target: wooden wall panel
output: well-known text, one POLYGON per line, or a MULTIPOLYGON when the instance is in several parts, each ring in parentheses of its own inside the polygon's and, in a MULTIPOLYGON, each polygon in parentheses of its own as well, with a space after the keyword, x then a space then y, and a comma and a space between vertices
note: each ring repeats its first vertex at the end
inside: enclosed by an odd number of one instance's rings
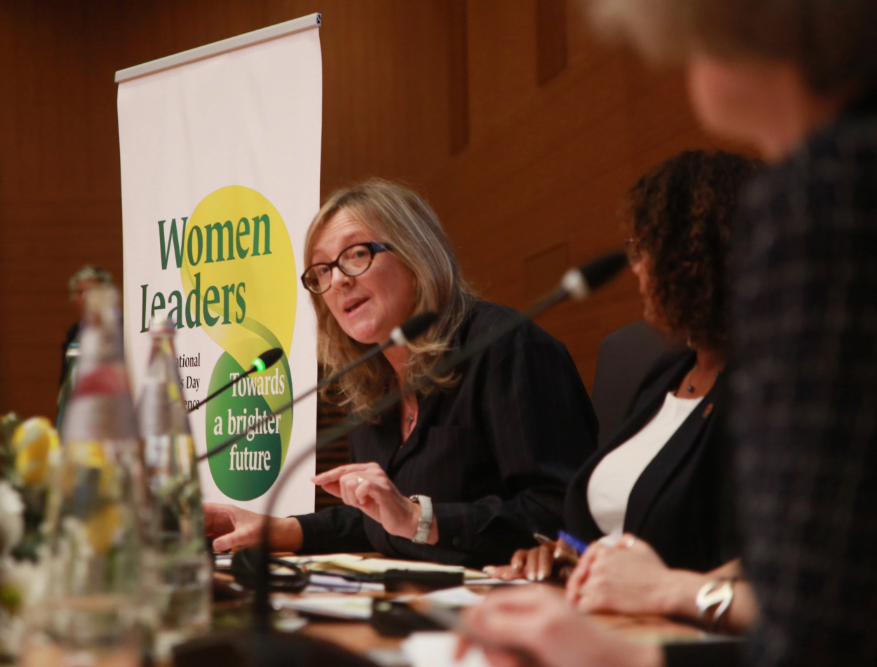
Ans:
POLYGON ((568 61, 567 16, 567 0, 535 0, 536 6, 536 13, 535 18, 537 59, 536 66, 536 77, 538 85, 542 86, 550 81, 567 67, 568 61))
MULTIPOLYGON (((543 287, 559 277, 566 267, 544 259, 566 255, 574 264, 621 245, 622 237, 616 214, 623 194, 644 170, 684 148, 718 145, 699 130, 689 109, 680 71, 654 73, 629 53, 609 49, 584 30, 584 17, 574 12, 567 16, 567 65, 541 87, 537 86, 538 55, 529 47, 550 35, 523 2, 499 18, 496 4, 470 2, 470 94, 473 128, 470 144, 430 181, 431 196, 452 237, 468 275, 486 298, 520 307, 533 299, 532 279, 543 287)), ((599 341, 612 330, 641 317, 641 304, 634 279, 629 274, 603 290, 585 304, 568 304, 543 315, 538 322, 568 346, 587 385, 591 384, 599 341)))
POLYGON ((468 13, 467 0, 448 0, 448 51, 447 55, 448 65, 448 116, 450 136, 450 152, 453 157, 469 145, 470 135, 469 67, 468 56, 468 13))
POLYGON ((76 316, 67 300, 67 277, 85 261, 99 263, 121 276, 121 242, 118 152, 113 92, 94 83, 112 69, 98 53, 103 48, 101 39, 108 36, 106 15, 94 13, 103 2, 91 6, 26 1, 5 4, 0 20, 3 66, 2 88, 6 102, 0 109, 0 321, 0 413, 13 408, 25 415, 38 414, 54 415, 63 334, 76 316))
POLYGON ((538 87, 535 74, 536 56, 535 6, 532 0, 469 0, 468 5, 468 47, 470 118, 470 138, 473 143, 480 142, 497 128, 506 124, 516 111, 537 95, 538 87))
MULTIPOLYGON (((679 72, 654 74, 629 54, 604 47, 586 31, 584 18, 565 0, 143 0, 134 4, 114 1, 18 0, 0 2, 0 86, 5 102, 0 108, 0 412, 14 408, 25 414, 53 414, 60 343, 73 315, 66 296, 66 278, 83 262, 99 263, 121 277, 121 217, 115 70, 316 11, 323 12, 324 124, 321 176, 323 193, 373 174, 407 181, 427 196, 445 222, 466 271, 486 297, 520 307, 563 272, 562 257, 574 263, 619 245, 621 238, 615 216, 621 196, 642 170, 683 148, 718 145, 699 132, 688 108, 679 72), (540 9, 566 13, 548 24, 540 23, 540 9)), ((568 345, 587 384, 591 381, 597 346, 605 333, 639 317, 639 297, 629 275, 606 288, 586 304, 564 304, 539 321, 568 345)))
POLYGON ((324 108, 323 193, 372 174, 401 179, 421 187, 437 166, 449 160, 448 21, 445 1, 349 0, 144 0, 135 4, 106 0, 72 3, 61 0, 19 0, 0 4, 0 86, 6 103, 0 107, 0 413, 13 408, 23 414, 54 414, 61 341, 74 316, 66 294, 66 279, 84 262, 106 266, 121 280, 121 212, 115 70, 317 11, 323 12, 324 108))

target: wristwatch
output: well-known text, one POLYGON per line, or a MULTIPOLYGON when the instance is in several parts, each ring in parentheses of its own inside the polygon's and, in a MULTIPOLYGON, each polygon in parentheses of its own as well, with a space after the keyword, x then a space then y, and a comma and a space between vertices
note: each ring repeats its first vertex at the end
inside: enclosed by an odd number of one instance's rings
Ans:
POLYGON ((409 499, 421 506, 421 514, 419 519, 417 528, 411 542, 418 544, 426 544, 429 536, 434 517, 433 510, 432 501, 430 497, 422 495, 412 495, 409 499))

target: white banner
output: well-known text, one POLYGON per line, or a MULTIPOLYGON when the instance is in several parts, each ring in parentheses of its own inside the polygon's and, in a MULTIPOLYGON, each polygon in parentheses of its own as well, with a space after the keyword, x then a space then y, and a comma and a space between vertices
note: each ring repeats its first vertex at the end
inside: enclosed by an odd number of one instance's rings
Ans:
MULTIPOLYGON (((279 346, 286 352, 277 366, 250 377, 190 415, 190 423, 199 453, 241 431, 317 382, 314 313, 300 281, 305 232, 319 205, 322 92, 322 68, 317 15, 313 15, 117 72, 121 156, 124 264, 124 314, 127 355, 136 393, 147 362, 150 343, 147 331, 153 315, 163 314, 177 322, 176 351, 184 397, 191 405, 249 368, 257 355, 279 346)), ((228 502, 259 512, 283 464, 312 443, 316 434, 316 398, 272 418, 266 426, 200 466, 202 492, 207 501, 228 502)), ((279 516, 314 511, 313 456, 291 478, 276 511, 279 516)))

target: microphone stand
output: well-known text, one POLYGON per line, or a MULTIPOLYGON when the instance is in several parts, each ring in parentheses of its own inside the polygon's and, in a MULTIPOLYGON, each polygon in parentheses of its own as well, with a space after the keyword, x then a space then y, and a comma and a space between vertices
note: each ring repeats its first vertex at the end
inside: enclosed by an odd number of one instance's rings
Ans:
POLYGON ((375 345, 360 357, 346 365, 334 373, 281 407, 257 421, 243 433, 235 435, 196 457, 197 462, 207 459, 223 451, 238 441, 248 433, 266 424, 276 415, 291 409, 301 401, 317 392, 324 387, 332 384, 355 367, 382 353, 386 349, 394 344, 393 340, 388 340, 380 344, 375 345))
POLYGON ((297 396, 291 401, 257 421, 241 434, 236 434, 202 454, 196 457, 196 462, 200 462, 221 452, 248 434, 268 423, 275 415, 291 409, 301 401, 325 387, 333 384, 341 377, 353 369, 380 354, 388 348, 394 345, 403 346, 422 335, 438 318, 437 314, 427 311, 411 318, 401 325, 395 328, 387 340, 373 346, 361 356, 345 365, 310 389, 297 396))
MULTIPOLYGON (((262 362, 262 368, 259 368, 257 364, 255 363, 246 371, 233 380, 209 395, 204 399, 198 402, 187 411, 190 414, 195 411, 208 402, 245 378, 256 372, 261 372, 265 370, 269 367, 262 362)), ((257 359, 257 363, 262 360, 257 359)))
MULTIPOLYGON (((610 253, 578 269, 571 269, 564 276, 559 286, 524 310, 516 313, 505 322, 495 325, 481 338, 451 354, 435 366, 430 375, 436 377, 442 377, 466 361, 487 349, 497 340, 545 311, 569 298, 581 300, 616 275, 627 263, 626 253, 610 253)), ((295 459, 285 465, 272 488, 265 507, 266 520, 263 525, 259 550, 258 569, 255 576, 254 617, 254 627, 257 632, 267 633, 271 631, 270 614, 270 519, 281 490, 291 475, 304 460, 314 453, 318 453, 336 440, 348 435, 366 420, 363 416, 357 416, 346 422, 325 430, 310 447, 305 448, 295 459)), ((372 413, 381 414, 399 402, 406 396, 432 383, 431 377, 423 377, 414 382, 406 384, 388 393, 373 405, 372 413)))
MULTIPOLYGON (((314 452, 319 452, 337 439, 347 435, 364 421, 362 416, 323 432, 312 445, 306 448, 284 467, 272 488, 266 504, 266 520, 263 526, 256 561, 253 633, 246 632, 222 639, 207 637, 190 641, 175 648, 175 663, 181 667, 210 663, 217 667, 224 665, 260 664, 264 667, 327 664, 361 666, 373 664, 357 656, 317 641, 295 635, 277 635, 271 632, 269 579, 270 573, 270 519, 281 489, 295 470, 314 452)), ((493 342, 547 309, 569 297, 581 299, 610 279, 627 263, 625 253, 612 253, 597 260, 579 270, 568 271, 559 287, 508 321, 492 328, 489 333, 473 343, 452 353, 432 370, 435 376, 443 375, 489 347, 493 342)), ((373 411, 381 413, 391 407, 405 396, 426 386, 432 381, 428 378, 422 378, 389 393, 373 406, 373 411)), ((209 455, 232 444, 221 443, 209 455)), ((283 409, 292 407, 294 401, 283 409)))

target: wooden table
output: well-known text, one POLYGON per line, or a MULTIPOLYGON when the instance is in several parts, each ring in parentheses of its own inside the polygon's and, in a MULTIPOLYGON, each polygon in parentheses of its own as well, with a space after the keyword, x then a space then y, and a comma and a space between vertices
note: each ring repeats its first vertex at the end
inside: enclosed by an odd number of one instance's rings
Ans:
MULTIPOLYGON (((308 623, 300 632, 307 636, 331 642, 358 654, 367 656, 370 652, 378 650, 393 651, 399 650, 404 638, 381 636, 367 621, 331 620, 311 617, 308 623)), ((656 616, 631 616, 604 614, 590 615, 596 623, 613 628, 627 635, 634 641, 663 642, 676 640, 695 641, 706 636, 704 632, 695 626, 656 616)), ((396 594, 373 592, 371 593, 354 594, 387 599, 394 598, 396 594)), ((473 592, 484 593, 491 589, 487 586, 472 586, 473 592)), ((217 578, 229 579, 231 575, 216 573, 217 578)), ((295 597, 308 594, 275 594, 273 595, 289 595, 295 597)))
MULTIPOLYGON (((351 621, 329 621, 312 619, 301 632, 305 635, 329 641, 360 654, 365 654, 376 649, 399 649, 403 638, 385 637, 378 634, 367 622, 351 621)), ((704 637, 705 633, 697 627, 654 616, 627 616, 603 614, 596 614, 591 616, 595 622, 605 626, 615 628, 636 640, 661 642, 678 639, 696 640, 704 637)))
MULTIPOLYGON (((300 631, 305 635, 334 643, 361 655, 367 655, 374 650, 399 650, 404 638, 382 636, 366 621, 339 621, 311 618, 310 622, 300 631)), ((635 641, 662 643, 670 641, 696 641, 706 636, 703 630, 692 625, 674 621, 658 616, 631 616, 608 614, 594 614, 590 616, 595 622, 623 633, 635 641)), ((489 587, 472 586, 475 593, 487 592, 489 587)), ((377 597, 394 597, 391 595, 371 594, 377 597)))

